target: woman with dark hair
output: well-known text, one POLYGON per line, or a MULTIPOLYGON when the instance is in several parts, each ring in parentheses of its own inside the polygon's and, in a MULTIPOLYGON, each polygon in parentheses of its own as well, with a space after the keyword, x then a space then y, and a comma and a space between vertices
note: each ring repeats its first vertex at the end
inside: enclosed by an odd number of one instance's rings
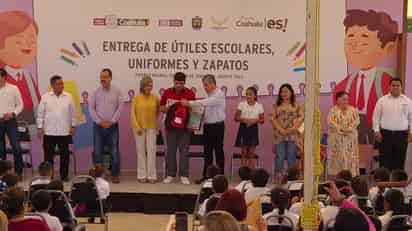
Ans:
POLYGON ((255 158, 254 158, 256 146, 259 145, 259 135, 258 124, 264 124, 264 110, 262 104, 257 102, 257 89, 254 87, 249 87, 246 91, 246 100, 239 103, 235 116, 235 121, 240 123, 237 136, 236 142, 236 146, 241 148, 241 165, 251 168, 255 168, 255 158))
POLYGON ((290 84, 283 84, 279 89, 277 102, 272 107, 272 122, 276 157, 275 168, 275 172, 278 181, 284 170, 284 160, 287 159, 288 163, 288 167, 295 166, 298 149, 298 145, 301 139, 301 135, 298 129, 303 124, 304 114, 303 106, 295 100, 295 95, 293 89, 290 84))
POLYGON ((267 221, 268 225, 288 224, 289 223, 286 219, 286 221, 282 218, 275 219, 270 217, 274 215, 282 215, 291 219, 294 231, 295 230, 297 230, 299 220, 299 216, 293 213, 288 211, 290 199, 290 192, 286 189, 282 187, 276 187, 272 189, 271 194, 271 201, 275 209, 271 212, 264 215, 264 219, 267 221))
POLYGON ((28 230, 35 231, 51 231, 46 223, 39 219, 33 218, 24 218, 24 212, 25 192, 20 188, 12 188, 5 193, 3 200, 4 205, 6 214, 9 220, 8 231, 24 231, 28 230))
POLYGON ((349 105, 348 93, 342 91, 337 93, 336 94, 336 105, 331 108, 329 112, 327 121, 328 125, 328 146, 327 153, 328 157, 327 170, 328 174, 333 176, 342 170, 350 170, 353 176, 359 175, 359 166, 358 143, 358 133, 357 128, 360 122, 358 113, 355 108, 349 105))
POLYGON ((379 220, 381 221, 382 227, 385 227, 391 220, 392 216, 397 215, 405 214, 406 213, 405 209, 406 210, 404 202, 404 196, 402 192, 398 190, 394 189, 390 189, 385 193, 384 198, 384 206, 385 214, 381 216, 379 216, 379 220))

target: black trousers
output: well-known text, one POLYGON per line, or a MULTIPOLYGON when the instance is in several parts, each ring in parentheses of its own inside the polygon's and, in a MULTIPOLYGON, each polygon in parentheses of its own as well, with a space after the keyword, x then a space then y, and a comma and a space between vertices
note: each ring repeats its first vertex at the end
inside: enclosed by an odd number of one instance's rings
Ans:
POLYGON ((204 153, 205 157, 204 162, 203 175, 204 179, 206 176, 207 168, 213 164, 213 152, 215 153, 216 163, 220 170, 220 174, 224 174, 225 164, 225 159, 223 147, 224 141, 225 126, 224 122, 220 122, 213 124, 204 124, 204 153))
POLYGON ((71 142, 71 136, 51 136, 45 135, 43 138, 44 159, 48 162, 53 166, 54 166, 54 162, 55 148, 57 144, 60 156, 60 176, 63 180, 64 179, 68 177, 69 163, 70 153, 69 149, 69 145, 71 142))
POLYGON ((379 145, 380 159, 380 166, 386 168, 390 170, 399 169, 404 169, 405 161, 408 142, 408 131, 393 131, 381 129, 382 141, 379 145))

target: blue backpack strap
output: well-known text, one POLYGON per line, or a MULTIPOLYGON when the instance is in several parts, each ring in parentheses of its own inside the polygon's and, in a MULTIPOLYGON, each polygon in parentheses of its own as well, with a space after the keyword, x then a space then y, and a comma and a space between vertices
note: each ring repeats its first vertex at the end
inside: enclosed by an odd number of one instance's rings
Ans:
POLYGON ((352 73, 349 77, 348 81, 345 88, 345 92, 349 93, 353 80, 356 78, 357 74, 355 71, 354 73, 352 73))

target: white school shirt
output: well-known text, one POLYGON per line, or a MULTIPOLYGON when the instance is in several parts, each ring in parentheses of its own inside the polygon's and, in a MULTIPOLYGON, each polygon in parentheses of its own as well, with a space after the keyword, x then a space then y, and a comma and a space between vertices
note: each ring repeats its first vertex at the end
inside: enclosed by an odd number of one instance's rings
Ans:
POLYGON ((246 203, 248 203, 254 200, 263 196, 268 193, 269 189, 266 187, 253 187, 246 191, 245 193, 245 197, 246 203))
POLYGON ((99 198, 100 199, 106 199, 110 194, 110 187, 109 183, 103 178, 99 177, 95 179, 96 185, 96 186, 99 198))
POLYGON ((235 188, 237 190, 242 193, 245 192, 246 192, 250 189, 254 187, 253 186, 250 180, 244 180, 240 182, 235 188))
POLYGON ((394 131, 401 131, 408 130, 412 133, 412 100, 408 97, 402 94, 397 97, 392 96, 391 94, 387 94, 379 99, 376 104, 375 109, 373 115, 373 130, 376 132, 380 131, 381 127, 383 129, 394 131))
MULTIPOLYGON (((268 225, 269 226, 274 225, 278 225, 279 223, 277 218, 269 218, 270 216, 275 215, 279 215, 279 212, 277 208, 276 207, 273 211, 266 214, 264 214, 263 218, 265 219, 268 225)), ((299 220, 299 216, 285 209, 283 216, 287 217, 291 219, 294 227, 296 231, 296 229, 298 226, 299 220)), ((289 224, 288 220, 283 219, 281 223, 282 224, 289 224)))
POLYGON ((244 102, 240 102, 237 109, 238 110, 241 112, 240 118, 243 119, 259 119, 259 115, 265 112, 264 111, 262 104, 261 104, 257 102, 256 101, 254 105, 249 105, 245 100, 244 102))
POLYGON ((64 91, 58 96, 52 91, 47 93, 42 96, 41 101, 39 105, 38 112, 37 124, 38 128, 43 128, 45 135, 54 136, 66 136, 70 135, 70 129, 75 126, 76 121, 75 114, 76 116, 76 111, 72 95, 64 91))
MULTIPOLYGON (((335 219, 339 211, 339 207, 335 206, 327 206, 324 208, 320 209, 321 214, 323 221, 324 224, 326 225, 330 220, 335 219)), ((333 227, 334 223, 335 222, 332 222, 329 227, 333 227)))
POLYGON ((361 76, 363 75, 365 76, 364 81, 364 99, 365 105, 363 109, 361 110, 357 109, 360 115, 361 114, 366 115, 367 111, 367 107, 369 98, 370 91, 372 87, 373 81, 374 81, 376 76, 376 72, 377 68, 375 67, 368 70, 360 70, 358 73, 359 78, 357 79, 356 92, 356 104, 359 97, 361 82, 361 76))
POLYGON ((42 212, 38 212, 38 214, 42 215, 45 219, 47 224, 51 231, 62 231, 63 229, 62 225, 58 218, 47 213, 42 212))
POLYGON ((3 118, 4 113, 14 113, 15 115, 16 116, 22 112, 23 108, 23 103, 22 98, 20 92, 16 86, 7 83, 2 87, 0 89, 0 119, 3 118))

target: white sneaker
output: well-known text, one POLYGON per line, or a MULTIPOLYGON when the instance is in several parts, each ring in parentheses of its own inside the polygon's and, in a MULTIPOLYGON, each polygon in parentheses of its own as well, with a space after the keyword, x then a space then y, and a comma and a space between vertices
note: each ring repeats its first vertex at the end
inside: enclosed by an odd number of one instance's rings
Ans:
POLYGON ((163 183, 169 184, 170 183, 174 180, 174 177, 168 176, 163 180, 163 183))
POLYGON ((191 184, 190 183, 189 179, 187 178, 189 177, 181 177, 180 179, 182 184, 187 185, 191 184))

